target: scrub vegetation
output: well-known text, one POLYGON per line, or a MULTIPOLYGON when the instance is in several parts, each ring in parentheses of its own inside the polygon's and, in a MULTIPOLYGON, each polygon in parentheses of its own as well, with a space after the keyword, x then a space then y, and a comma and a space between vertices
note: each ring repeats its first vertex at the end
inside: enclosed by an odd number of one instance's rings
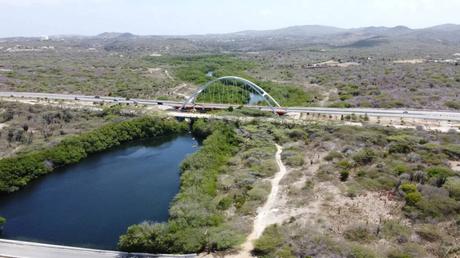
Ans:
POLYGON ((60 142, 64 138, 73 135, 93 130, 109 123, 120 122, 136 116, 136 113, 123 111, 122 107, 118 105, 101 107, 101 110, 93 109, 73 109, 54 107, 50 106, 45 103, 32 105, 15 102, 0 101, 0 157, 6 157, 46 148, 53 146, 60 142))
POLYGON ((252 217, 247 215, 254 215, 256 207, 262 205, 271 188, 261 180, 274 174, 277 169, 274 160, 275 149, 269 139, 260 138, 262 131, 257 125, 241 126, 237 124, 196 120, 193 125, 193 134, 206 137, 200 150, 185 160, 182 165, 181 188, 170 209, 170 218, 167 223, 152 223, 148 222, 130 227, 125 235, 121 236, 119 246, 121 250, 130 251, 140 251, 154 253, 192 253, 205 251, 212 252, 227 250, 237 246, 243 242, 252 222, 252 217))
POLYGON ((280 143, 284 143, 283 160, 292 170, 285 179, 284 196, 288 199, 288 203, 277 208, 288 214, 298 214, 284 220, 282 224, 267 228, 261 238, 256 241, 254 253, 261 257, 454 257, 458 252, 460 200, 458 196, 459 189, 460 171, 454 164, 460 161, 460 136, 457 132, 444 133, 410 130, 401 130, 379 127, 358 127, 312 125, 304 127, 280 127, 271 129, 280 143), (297 139, 291 136, 297 135, 297 139))

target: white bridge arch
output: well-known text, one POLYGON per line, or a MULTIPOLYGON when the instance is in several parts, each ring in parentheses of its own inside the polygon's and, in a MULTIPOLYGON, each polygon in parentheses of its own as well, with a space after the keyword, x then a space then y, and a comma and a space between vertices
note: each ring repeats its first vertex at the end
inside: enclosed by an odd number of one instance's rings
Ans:
MULTIPOLYGON (((263 89, 256 84, 246 79, 240 77, 234 76, 225 76, 213 80, 208 82, 202 86, 183 103, 181 110, 187 109, 185 108, 190 105, 195 106, 195 102, 200 94, 202 93, 209 87, 214 83, 218 82, 223 81, 233 80, 239 82, 253 90, 256 94, 260 95, 272 110, 275 114, 277 108, 281 108, 278 102, 263 89)), ((233 86, 228 86, 231 87, 233 86)))

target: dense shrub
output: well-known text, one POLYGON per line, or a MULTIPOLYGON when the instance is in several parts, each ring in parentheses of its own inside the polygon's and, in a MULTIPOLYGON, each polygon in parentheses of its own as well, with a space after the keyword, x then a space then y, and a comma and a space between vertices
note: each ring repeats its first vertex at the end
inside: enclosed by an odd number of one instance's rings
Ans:
POLYGON ((349 176, 349 171, 347 170, 342 170, 340 173, 340 180, 343 182, 347 181, 347 180, 349 176))
POLYGON ((383 223, 382 232, 383 235, 386 239, 391 240, 395 240, 398 242, 407 242, 411 234, 411 233, 410 229, 406 226, 400 223, 400 221, 392 220, 388 220, 383 223))
POLYGON ((129 227, 127 233, 121 236, 119 242, 119 249, 126 251, 163 253, 193 253, 206 250, 210 251, 225 250, 243 241, 244 237, 239 233, 225 224, 221 210, 230 206, 228 199, 218 202, 213 200, 217 193, 217 178, 221 170, 238 149, 239 142, 234 131, 234 126, 218 122, 212 126, 213 132, 204 141, 201 149, 187 158, 181 165, 181 182, 180 191, 176 196, 170 209, 170 217, 167 223, 151 224, 147 227, 141 224, 129 227), (152 234, 150 229, 154 229, 159 233, 152 234))
POLYGON ((365 148, 358 152, 353 155, 353 160, 358 164, 362 165, 366 165, 374 161, 377 157, 377 155, 375 151, 371 149, 367 148, 365 148))
POLYGON ((422 200, 422 196, 420 192, 416 191, 414 192, 410 192, 406 194, 405 199, 407 203, 407 204, 411 205, 415 205, 417 203, 422 200))
POLYGON ((373 235, 368 227, 363 225, 359 225, 357 226, 353 226, 349 228, 344 231, 344 238, 352 241, 364 242, 368 242, 371 240, 375 238, 375 236, 373 235))
POLYGON ((343 156, 340 152, 334 151, 330 151, 332 152, 329 152, 327 156, 326 155, 324 159, 327 161, 331 161, 335 159, 339 159, 343 158, 343 156))
POLYGON ((446 182, 443 186, 448 192, 449 190, 450 197, 455 199, 458 201, 460 201, 460 178, 458 177, 450 177, 448 178, 447 178, 446 182))
POLYGON ((442 147, 442 151, 447 155, 451 157, 451 158, 460 159, 460 144, 449 144, 442 147))
POLYGON ((267 227, 260 238, 255 242, 255 246, 253 251, 255 255, 262 257, 265 257, 271 254, 273 256, 279 248, 283 246, 283 237, 281 232, 280 231, 279 226, 275 225, 274 225, 267 227))
POLYGON ((302 166, 304 163, 304 155, 303 150, 299 147, 289 147, 284 150, 281 155, 283 160, 288 166, 295 167, 302 166))
POLYGON ((445 104, 448 108, 460 110, 460 101, 449 101, 445 102, 445 104))
POLYGON ((428 224, 420 226, 418 229, 415 230, 418 235, 423 239, 430 242, 433 242, 441 239, 440 233, 439 232, 436 226, 428 224))
POLYGON ((447 177, 455 175, 454 174, 454 173, 450 168, 441 166, 437 166, 433 167, 430 167, 426 169, 426 173, 431 177, 447 178, 447 177))
POLYGON ((403 183, 405 184, 402 184, 400 188, 403 192, 407 194, 407 193, 416 192, 417 190, 417 188, 415 184, 407 183, 403 183))
POLYGON ((437 195, 430 198, 423 198, 414 205, 420 211, 417 217, 422 218, 440 218, 447 217, 454 214, 458 213, 460 210, 460 203, 451 198, 437 195))

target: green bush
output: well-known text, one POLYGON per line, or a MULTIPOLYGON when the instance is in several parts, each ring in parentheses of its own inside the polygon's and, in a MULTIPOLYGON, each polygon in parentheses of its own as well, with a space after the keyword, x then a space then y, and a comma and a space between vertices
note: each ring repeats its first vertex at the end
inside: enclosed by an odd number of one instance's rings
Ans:
POLYGON ((456 159, 460 159, 460 144, 449 144, 445 146, 443 146, 442 151, 447 155, 452 158, 456 159))
POLYGON ((6 219, 4 217, 0 216, 0 228, 6 223, 6 219))
POLYGON ((399 242, 406 242, 409 238, 411 234, 411 233, 410 229, 406 226, 400 223, 400 221, 394 220, 388 220, 383 223, 382 232, 383 235, 386 239, 391 240, 395 240, 399 242))
POLYGON ((354 226, 349 228, 344 231, 344 238, 348 240, 362 242, 368 242, 374 239, 375 237, 371 232, 368 227, 367 227, 363 225, 358 225, 360 226, 354 226))
POLYGON ((351 248, 351 250, 348 256, 346 257, 351 258, 377 258, 377 255, 371 250, 365 247, 358 245, 352 245, 351 248))
POLYGON ((406 164, 401 162, 402 163, 397 163, 392 166, 393 171, 394 169, 395 174, 400 175, 405 173, 409 173, 411 172, 411 168, 406 164))
POLYGON ((417 192, 417 188, 415 184, 407 183, 403 183, 400 187, 400 188, 403 192, 407 194, 408 193, 417 192))
POLYGON ((304 160, 304 155, 302 149, 299 147, 292 147, 285 149, 281 155, 282 155, 282 158, 286 165, 293 167, 298 167, 304 165, 305 161, 304 160))
POLYGON ((399 153, 406 154, 411 152, 414 148, 410 143, 404 142, 392 142, 389 146, 389 153, 399 153))
POLYGON ((389 252, 387 256, 389 258, 415 258, 410 254, 400 250, 393 250, 389 252))
POLYGON ((342 170, 340 173, 340 180, 343 182, 347 181, 347 180, 349 176, 349 171, 347 170, 342 170))
POLYGON ((367 165, 373 162, 377 157, 377 155, 375 151, 371 149, 367 148, 365 148, 358 152, 353 155, 353 159, 357 164, 362 165, 367 165))
POLYGON ((423 239, 430 242, 434 242, 440 240, 441 238, 441 236, 436 226, 435 225, 425 224, 427 225, 423 225, 414 231, 423 239))
POLYGON ((434 167, 430 167, 425 170, 425 171, 430 178, 430 183, 439 187, 441 187, 445 182, 447 178, 447 177, 452 176, 455 174, 450 168, 442 166, 436 166, 434 167))
POLYGON ((351 162, 345 159, 342 160, 336 163, 336 166, 343 169, 349 169, 353 166, 351 162))
POLYGON ((260 238, 256 240, 253 252, 256 255, 261 257, 268 256, 274 257, 274 255, 278 249, 282 247, 284 242, 283 236, 278 226, 276 224, 266 228, 260 238))
POLYGON ((458 177, 448 177, 445 184, 443 186, 449 193, 450 197, 457 200, 458 201, 460 201, 460 178, 458 177))
POLYGON ((460 101, 448 101, 444 103, 446 104, 445 105, 449 108, 453 109, 460 110, 460 101))
POLYGON ((405 199, 407 204, 410 205, 414 205, 420 201, 422 200, 422 196, 420 192, 416 191, 414 192, 410 192, 406 194, 405 199))
POLYGON ((335 159, 339 159, 343 158, 343 156, 340 152, 334 151, 330 151, 332 152, 329 152, 327 156, 325 156, 324 160, 329 161, 331 161, 335 159))
POLYGON ((428 199, 424 198, 417 202, 415 206, 421 213, 417 217, 424 218, 444 218, 455 214, 460 212, 460 203, 451 198, 444 196, 436 195, 428 199))

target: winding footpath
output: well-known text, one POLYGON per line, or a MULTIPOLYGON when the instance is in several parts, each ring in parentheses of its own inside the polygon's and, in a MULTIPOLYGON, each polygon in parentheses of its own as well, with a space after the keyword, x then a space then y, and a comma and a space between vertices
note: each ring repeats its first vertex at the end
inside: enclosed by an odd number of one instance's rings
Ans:
POLYGON ((271 180, 271 191, 264 206, 260 207, 257 211, 257 215, 254 221, 253 229, 251 233, 247 238, 245 242, 242 246, 241 250, 238 254, 227 256, 234 258, 243 258, 252 257, 251 252, 254 247, 254 241, 258 239, 262 234, 265 229, 276 222, 273 215, 273 209, 276 203, 279 196, 280 182, 287 173, 287 169, 282 162, 281 158, 281 154, 283 150, 282 146, 276 145, 277 151, 275 157, 279 170, 271 180))

